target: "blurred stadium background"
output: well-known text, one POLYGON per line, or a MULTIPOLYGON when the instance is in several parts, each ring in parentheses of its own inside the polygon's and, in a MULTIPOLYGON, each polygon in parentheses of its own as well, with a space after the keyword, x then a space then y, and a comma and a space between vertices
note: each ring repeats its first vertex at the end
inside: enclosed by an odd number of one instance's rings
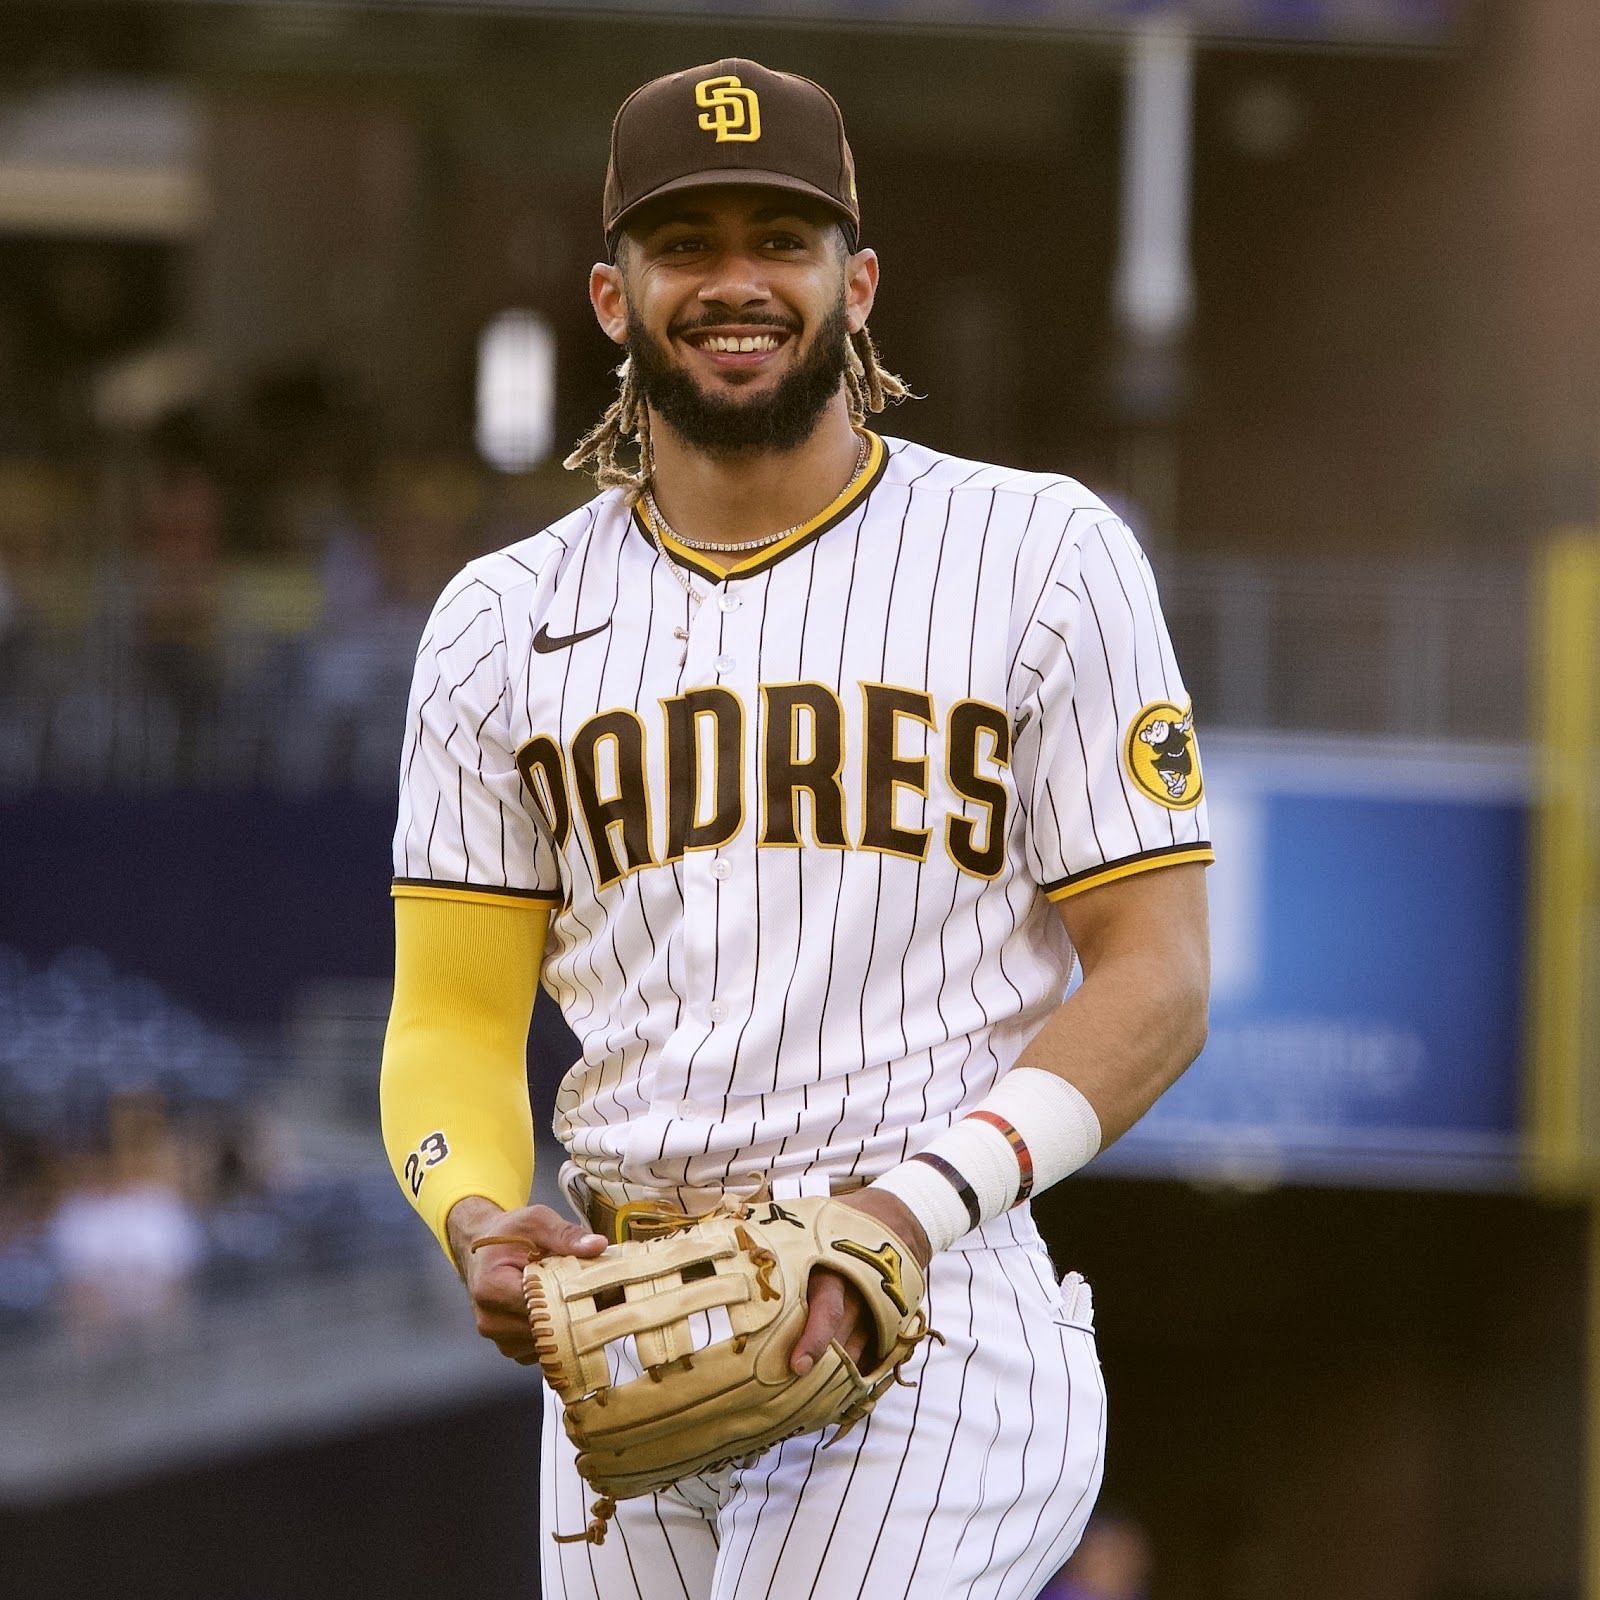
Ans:
MULTIPOLYGON (((533 1596, 536 1386, 473 1337, 457 1284, 386 1173, 374 1091, 389 975, 388 831, 410 660, 430 600, 463 559, 533 530, 587 495, 558 459, 609 398, 611 355, 585 303, 611 110, 654 73, 740 52, 820 78, 844 105, 885 284, 873 325, 889 361, 927 395, 884 425, 945 449, 1076 474, 1118 501, 1154 556, 1203 730, 1217 843, 1213 1042, 1185 1082, 1122 1147, 1040 1207, 1059 1255, 1095 1279, 1114 1416, 1108 1529, 1082 1593, 1120 1600, 1600 1600, 1600 1250, 1595 1243, 1600 727, 1600 8, 1591 0, 809 0, 583 5, 6 0, 0 7, 0 845, 12 863, 0 901, 0 1593, 30 1597, 533 1596)), ((541 1009, 530 1056, 542 1105, 571 1043, 541 1009)))

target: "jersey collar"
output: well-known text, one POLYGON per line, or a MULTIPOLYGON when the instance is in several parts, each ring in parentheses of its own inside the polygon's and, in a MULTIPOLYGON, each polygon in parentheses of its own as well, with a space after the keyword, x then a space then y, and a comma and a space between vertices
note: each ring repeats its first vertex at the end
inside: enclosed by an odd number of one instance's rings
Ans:
MULTIPOLYGON (((701 577, 717 582, 746 577, 764 570, 813 541, 844 518, 870 494, 884 474, 889 457, 882 439, 869 430, 863 430, 869 446, 867 463, 860 476, 819 513, 774 544, 752 553, 726 570, 684 544, 667 531, 661 530, 662 544, 676 562, 701 577)), ((636 502, 631 513, 638 533, 652 544, 648 514, 642 501, 636 502)))

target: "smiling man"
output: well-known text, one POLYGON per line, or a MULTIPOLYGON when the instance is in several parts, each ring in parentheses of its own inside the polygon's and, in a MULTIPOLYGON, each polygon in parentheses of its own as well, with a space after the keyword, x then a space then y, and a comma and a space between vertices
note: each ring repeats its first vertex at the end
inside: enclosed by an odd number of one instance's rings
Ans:
MULTIPOLYGON (((395 839, 396 991, 382 1075, 385 1142, 403 1188, 464 1277, 479 1331, 515 1361, 538 1362, 574 1409, 643 1374, 670 1386, 701 1352, 743 1345, 709 1311, 698 1318, 693 1353, 653 1365, 630 1338, 608 1344, 606 1381, 575 1386, 530 1327, 522 1271, 530 1256, 594 1258, 641 1236, 691 1240, 712 1212, 787 1221, 829 1196, 838 1253, 799 1287, 773 1391, 829 1368, 883 1369, 881 1298, 915 1299, 935 1329, 854 1428, 805 1431, 641 1494, 591 1504, 555 1393, 547 1393, 541 1484, 545 1594, 589 1600, 819 1595, 1032 1597, 1076 1545, 1098 1490, 1107 1428, 1088 1284, 1058 1277, 1030 1216, 1028 1196, 1074 1172, 1134 1123, 1195 1056, 1204 1037, 1208 970, 1203 866, 1211 857, 1192 718, 1144 555, 1107 505, 1071 479, 967 461, 872 432, 866 420, 907 391, 879 362, 867 328, 880 268, 862 242, 853 163, 836 102, 816 83, 727 59, 645 84, 616 115, 603 205, 607 252, 588 283, 599 326, 626 352, 618 398, 567 464, 594 468, 601 493, 568 519, 467 567, 440 597, 417 659, 395 839), (558 1000, 583 1050, 559 1083, 556 1125, 575 1222, 528 1202, 533 1147, 523 1054, 538 981, 558 1000), (1150 765, 1158 727, 1184 730, 1186 781, 1175 787, 1150 765)), ((588 1290, 590 1314, 632 1315, 649 1288, 588 1290)), ((745 1238, 765 1296, 774 1266, 745 1238)))

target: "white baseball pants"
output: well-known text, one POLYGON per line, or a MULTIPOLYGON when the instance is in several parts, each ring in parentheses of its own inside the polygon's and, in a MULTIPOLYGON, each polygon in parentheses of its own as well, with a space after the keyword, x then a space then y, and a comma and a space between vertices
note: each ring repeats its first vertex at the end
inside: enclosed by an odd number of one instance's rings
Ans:
POLYGON ((688 1479, 659 1494, 619 1502, 604 1544, 556 1544, 550 1534, 583 1529, 595 1493, 578 1477, 556 1397, 547 1395, 543 1430, 540 1539, 544 1600, 998 1600, 1029 1600, 1076 1547, 1099 1490, 1106 1438, 1106 1396, 1096 1353, 1089 1288, 1075 1273, 1059 1284, 1029 1217, 1012 1212, 936 1258, 930 1269, 927 1308, 946 1344, 926 1339, 906 1369, 916 1388, 892 1388, 837 1447, 822 1448, 831 1431, 789 1439, 750 1464, 688 1479))

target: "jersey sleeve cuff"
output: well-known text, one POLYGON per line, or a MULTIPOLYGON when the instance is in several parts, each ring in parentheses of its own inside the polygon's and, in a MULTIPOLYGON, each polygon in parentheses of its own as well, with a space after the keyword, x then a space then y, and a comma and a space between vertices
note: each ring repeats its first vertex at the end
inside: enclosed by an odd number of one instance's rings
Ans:
POLYGON ((396 898, 420 898, 453 900, 484 904, 524 906, 536 910, 549 910, 561 904, 563 897, 561 890, 527 889, 444 880, 422 879, 396 877, 392 880, 391 895, 396 898))
POLYGON ((1213 847, 1206 841, 1166 846, 1095 866, 1041 885, 1047 899, 1058 902, 1090 889, 1144 872, 1184 864, 1209 864, 1215 860, 1213 847))

